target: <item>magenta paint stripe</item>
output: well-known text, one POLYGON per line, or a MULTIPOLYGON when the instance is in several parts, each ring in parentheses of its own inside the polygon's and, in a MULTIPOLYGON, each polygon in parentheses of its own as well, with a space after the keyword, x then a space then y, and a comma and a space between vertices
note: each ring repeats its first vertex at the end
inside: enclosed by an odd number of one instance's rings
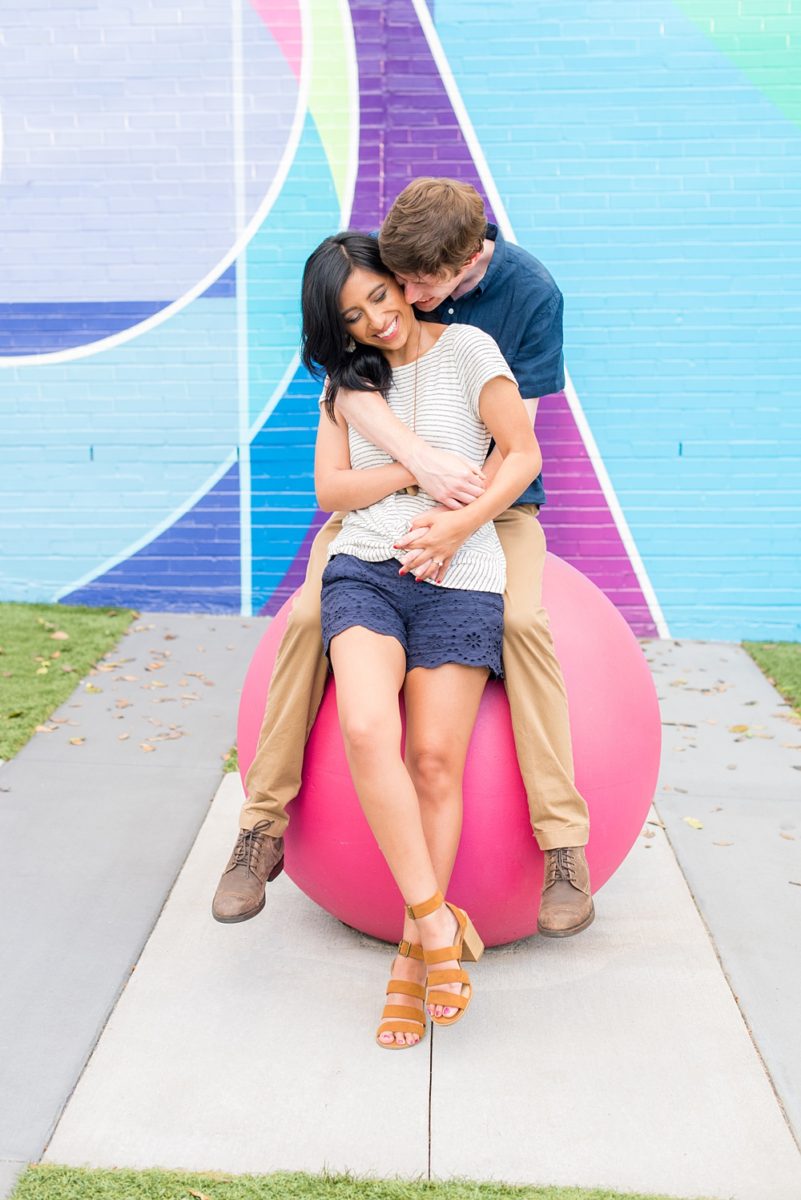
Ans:
MULTIPOLYGON (((350 0, 359 70, 360 118, 359 168, 350 225, 355 228, 370 229, 379 224, 393 199, 412 178, 421 175, 445 175, 471 183, 481 192, 492 216, 479 176, 410 0, 350 0)), ((545 461, 544 478, 549 500, 541 515, 551 550, 586 574, 615 604, 638 636, 655 636, 657 629, 563 392, 542 398, 536 426, 545 461)), ((263 612, 274 612, 291 592, 290 581, 302 582, 309 546, 325 516, 318 513, 288 574, 263 612)))

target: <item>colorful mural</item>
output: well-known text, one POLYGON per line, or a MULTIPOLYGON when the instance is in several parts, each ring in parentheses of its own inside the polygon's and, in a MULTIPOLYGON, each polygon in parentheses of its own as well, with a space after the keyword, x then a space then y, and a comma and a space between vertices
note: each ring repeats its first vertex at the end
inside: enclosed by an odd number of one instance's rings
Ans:
POLYGON ((720 23, 721 4, 645 2, 632 14, 602 0, 557 4, 499 0, 490 23, 477 0, 254 0, 202 0, 177 24, 155 0, 125 10, 98 0, 88 7, 65 3, 41 11, 48 38, 34 36, 22 5, 3 13, 5 62, 0 98, 0 239, 14 250, 0 280, 0 405, 3 520, 0 596, 162 609, 273 613, 302 579, 309 545, 324 516, 315 507, 312 470, 318 387, 297 362, 300 274, 310 249, 336 227, 375 228, 400 188, 418 174, 444 174, 474 183, 502 230, 544 260, 566 294, 567 390, 542 399, 537 420, 549 502, 542 514, 550 547, 601 585, 638 633, 722 637, 799 637, 796 482, 801 428, 790 382, 801 354, 798 307, 781 324, 757 308, 755 296, 781 302, 801 251, 786 239, 794 218, 779 202, 801 179, 798 115, 774 71, 745 52, 750 30, 720 23))

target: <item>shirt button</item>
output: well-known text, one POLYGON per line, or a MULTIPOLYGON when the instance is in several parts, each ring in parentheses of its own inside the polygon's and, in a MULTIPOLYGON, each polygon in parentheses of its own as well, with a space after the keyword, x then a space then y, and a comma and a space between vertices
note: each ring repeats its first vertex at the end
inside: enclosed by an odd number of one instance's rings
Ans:
POLYGON ((454 314, 454 310, 452 307, 448 309, 448 313, 449 315, 453 315, 454 314))

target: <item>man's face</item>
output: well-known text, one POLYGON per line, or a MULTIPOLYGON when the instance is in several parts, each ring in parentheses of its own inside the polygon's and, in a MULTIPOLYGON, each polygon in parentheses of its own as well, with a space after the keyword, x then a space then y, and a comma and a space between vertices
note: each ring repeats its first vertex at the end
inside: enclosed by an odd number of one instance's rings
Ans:
POLYGON ((460 272, 448 270, 439 275, 419 275, 395 273, 395 279, 403 289, 407 302, 424 312, 430 312, 450 296, 458 286, 468 269, 467 265, 460 272))

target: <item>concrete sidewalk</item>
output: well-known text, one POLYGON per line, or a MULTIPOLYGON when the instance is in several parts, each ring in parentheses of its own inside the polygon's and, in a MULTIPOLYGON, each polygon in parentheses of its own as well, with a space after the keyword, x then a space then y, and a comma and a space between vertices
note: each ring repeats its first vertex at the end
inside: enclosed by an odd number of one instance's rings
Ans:
MULTIPOLYGON (((741 650, 731 646, 654 642, 646 647, 662 698, 666 735, 657 811, 624 864, 597 897, 597 922, 578 938, 555 942, 537 939, 488 952, 474 971, 476 997, 463 1026, 432 1031, 423 1047, 397 1054, 385 1054, 373 1042, 391 950, 342 926, 307 900, 284 875, 270 888, 266 913, 244 925, 218 926, 209 915, 211 896, 230 848, 240 797, 238 778, 225 778, 158 921, 48 1145, 44 1161, 78 1164, 250 1171, 343 1169, 383 1176, 465 1176, 544 1184, 572 1184, 738 1200, 797 1200, 801 1193, 801 1157, 785 1113, 794 1119, 799 1083, 794 1008, 800 887, 795 829, 799 799, 797 730, 777 695, 741 650), (746 723, 752 736, 729 730, 746 723)), ((75 1061, 91 1047, 85 1035, 75 1061)))
POLYGON ((207 813, 221 777, 222 757, 234 743, 238 696, 250 658, 267 622, 257 619, 151 614, 143 615, 55 715, 48 733, 38 733, 0 772, 0 911, 7 915, 0 930, 0 1062, 0 1194, 26 1162, 38 1160, 123 987, 127 981, 207 813))

